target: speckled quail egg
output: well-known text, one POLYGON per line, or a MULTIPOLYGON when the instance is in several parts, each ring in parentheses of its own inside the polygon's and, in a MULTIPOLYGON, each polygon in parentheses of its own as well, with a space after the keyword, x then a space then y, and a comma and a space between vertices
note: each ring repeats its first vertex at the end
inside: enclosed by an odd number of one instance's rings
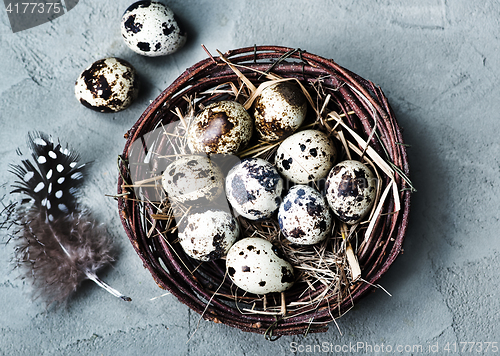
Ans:
POLYGON ((229 172, 226 178, 226 195, 229 202, 235 211, 239 214, 249 219, 254 220, 268 218, 278 209, 281 202, 281 195, 283 187, 283 180, 273 165, 267 161, 259 158, 247 158, 236 164, 229 172))
POLYGON ((186 254, 195 259, 202 261, 209 261, 218 259, 225 256, 238 237, 240 232, 239 225, 237 221, 230 212, 218 209, 205 209, 201 211, 192 213, 184 217, 179 225, 179 242, 186 254))
POLYGON ((183 156, 168 165, 162 175, 162 185, 169 199, 181 203, 194 203, 205 200, 213 201, 219 197, 223 190, 224 178, 220 169, 205 155, 190 155, 183 156))
POLYGON ((319 242, 325 239, 330 231, 332 219, 328 204, 323 196, 315 189, 307 185, 294 185, 288 192, 278 210, 278 220, 281 231, 286 238, 293 243, 303 245, 311 245, 319 242))
POLYGON ((230 249, 227 255, 226 262, 226 268, 229 276, 234 283, 240 288, 248 292, 256 294, 265 294, 273 292, 281 292, 290 288, 294 282, 294 273, 292 265, 284 259, 280 251, 270 242, 261 238, 250 237, 241 240, 235 243, 230 249))
POLYGON ((170 54, 175 52, 184 45, 187 39, 187 35, 180 27, 175 14, 172 10, 160 2, 150 1, 138 1, 131 5, 125 12, 122 17, 121 24, 121 31, 123 39, 130 49, 139 54, 146 56, 161 56, 170 54))
POLYGON ((265 88, 257 98, 254 103, 254 116, 256 129, 263 140, 270 141, 275 141, 290 135, 302 124, 306 116, 307 110, 307 100, 300 88, 296 85, 288 81, 277 83, 265 88))
POLYGON ((75 97, 85 106, 98 112, 117 112, 126 108, 137 98, 139 86, 136 71, 131 64, 124 60, 117 58, 111 57, 96 61, 84 70, 77 79, 75 85, 75 97))
POLYGON ((281 143, 276 152, 275 163, 278 170, 284 177, 295 183, 304 184, 312 181, 316 181, 325 177, 333 166, 337 155, 336 149, 332 141, 326 134, 321 131, 312 129, 298 132, 287 138, 281 143))
POLYGON ((348 224, 354 224, 361 221, 370 210, 375 200, 376 188, 376 179, 373 173, 367 166, 360 162, 355 160, 347 160, 339 163, 333 167, 328 175, 325 186, 327 200, 335 215, 342 221, 348 224))
POLYGON ((209 154, 233 154, 237 152, 247 144, 252 136, 253 124, 251 117, 245 109, 240 103, 233 101, 219 101, 207 106, 198 114, 190 125, 187 136, 188 145, 192 152, 203 152, 209 154))

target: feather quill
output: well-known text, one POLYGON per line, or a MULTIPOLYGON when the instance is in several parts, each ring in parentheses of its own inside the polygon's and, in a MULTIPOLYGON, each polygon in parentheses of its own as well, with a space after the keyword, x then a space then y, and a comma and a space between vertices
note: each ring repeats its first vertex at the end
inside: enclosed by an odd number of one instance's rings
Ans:
POLYGON ((23 159, 20 165, 11 165, 11 172, 19 179, 12 185, 14 193, 23 194, 24 198, 17 206, 14 213, 15 224, 20 228, 14 233, 17 243, 15 250, 16 266, 20 268, 23 278, 32 280, 35 290, 35 297, 42 297, 48 304, 65 302, 77 289, 83 280, 90 279, 115 296, 127 301, 131 300, 99 279, 97 272, 114 261, 114 251, 112 241, 106 233, 101 225, 95 223, 87 209, 82 209, 78 203, 80 191, 87 165, 79 163, 79 155, 58 143, 44 133, 37 132, 28 134, 28 144, 31 150, 31 159, 23 159))

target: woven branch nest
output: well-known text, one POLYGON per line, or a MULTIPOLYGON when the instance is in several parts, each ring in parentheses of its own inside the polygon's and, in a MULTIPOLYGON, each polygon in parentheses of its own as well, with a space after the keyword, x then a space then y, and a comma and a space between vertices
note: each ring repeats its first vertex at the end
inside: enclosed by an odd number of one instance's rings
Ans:
MULTIPOLYGON (((330 322, 347 312, 357 301, 371 290, 400 253, 407 226, 412 186, 408 179, 409 169, 406 150, 401 132, 387 99, 380 88, 328 59, 296 49, 273 46, 261 46, 232 50, 214 57, 207 50, 208 57, 188 69, 154 100, 126 135, 127 141, 119 161, 118 202, 121 219, 126 232, 135 250, 160 287, 168 291, 205 319, 224 324, 246 331, 261 333, 269 337, 326 331, 330 322), (309 253, 320 254, 324 264, 331 263, 326 269, 337 273, 336 278, 322 277, 322 271, 314 271, 319 276, 316 282, 307 269, 298 274, 304 278, 284 293, 261 296, 245 293, 237 288, 227 276, 224 259, 201 263, 186 256, 176 240, 176 233, 159 214, 165 209, 165 203, 152 198, 151 189, 158 191, 157 178, 165 167, 165 158, 175 154, 168 135, 157 135, 153 143, 147 134, 167 126, 211 102, 227 98, 232 89, 241 101, 250 95, 245 80, 249 81, 256 87, 272 78, 290 78, 298 82, 307 90, 312 110, 312 126, 335 135, 343 155, 350 154, 370 162, 379 176, 378 201, 372 211, 370 220, 352 228, 341 238, 339 224, 334 229, 328 241, 305 252, 302 259, 307 266, 309 253), (354 250, 361 272, 361 278, 352 278, 352 268, 345 257, 347 244, 354 250), (133 183, 137 179, 154 184, 136 190, 133 183), (138 142, 142 142, 144 149, 131 153, 138 142), (325 253, 339 253, 327 261, 325 253)), ((266 230, 263 234, 271 234, 276 240, 276 222, 271 220, 258 226, 239 219, 244 231, 266 230)), ((288 244, 281 242, 287 256, 300 253, 308 248, 295 250, 288 244)), ((273 150, 267 150, 266 157, 272 156, 273 150)))

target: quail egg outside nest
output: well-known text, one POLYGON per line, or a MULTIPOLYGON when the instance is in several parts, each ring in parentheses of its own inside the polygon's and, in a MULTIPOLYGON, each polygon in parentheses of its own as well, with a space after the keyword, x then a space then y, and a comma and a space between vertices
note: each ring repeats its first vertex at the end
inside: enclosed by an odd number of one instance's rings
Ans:
POLYGON ((128 107, 137 98, 139 86, 136 71, 131 64, 124 60, 117 58, 111 57, 96 61, 84 70, 78 78, 75 84, 75 97, 86 107, 96 111, 107 113, 120 111, 128 107))
POLYGON ((153 1, 138 1, 131 5, 125 12, 122 17, 121 24, 121 30, 122 36, 125 42, 130 49, 139 54, 150 57, 167 55, 175 52, 184 45, 187 39, 186 33, 181 29, 173 11, 162 3, 153 1))

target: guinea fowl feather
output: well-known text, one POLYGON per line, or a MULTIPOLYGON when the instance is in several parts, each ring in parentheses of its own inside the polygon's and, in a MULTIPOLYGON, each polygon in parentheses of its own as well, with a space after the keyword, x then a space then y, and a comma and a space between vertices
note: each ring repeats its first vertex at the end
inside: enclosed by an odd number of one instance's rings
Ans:
POLYGON ((15 249, 15 260, 24 278, 32 280, 36 297, 42 297, 48 304, 64 302, 73 294, 84 280, 90 279, 114 295, 128 301, 131 300, 109 286, 97 277, 97 272, 114 261, 114 250, 112 241, 105 232, 103 226, 98 224, 93 220, 89 211, 80 207, 78 200, 87 164, 80 164, 78 154, 55 142, 47 135, 37 132, 28 135, 28 144, 32 152, 31 159, 23 159, 20 165, 11 165, 11 171, 19 178, 13 185, 13 193, 20 193, 24 195, 23 203, 19 204, 15 212, 17 223, 20 227, 15 234, 17 245, 15 249))

